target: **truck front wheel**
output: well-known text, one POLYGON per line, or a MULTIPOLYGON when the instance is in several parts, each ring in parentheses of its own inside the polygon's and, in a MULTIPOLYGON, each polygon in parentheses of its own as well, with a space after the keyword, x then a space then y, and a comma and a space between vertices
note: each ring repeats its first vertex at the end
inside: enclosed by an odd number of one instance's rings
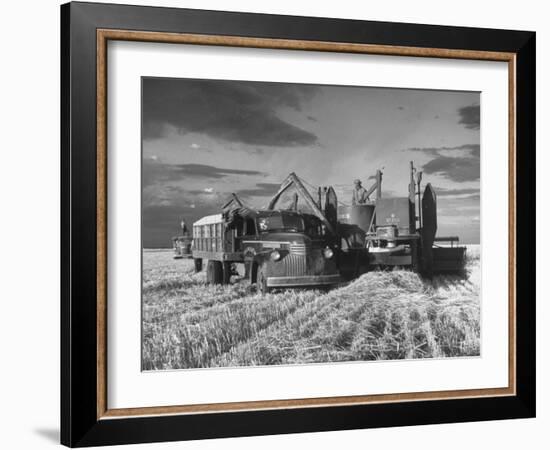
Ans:
POLYGON ((228 262, 224 261, 222 266, 223 276, 223 281, 222 279, 223 284, 230 284, 230 281, 232 273, 232 266, 230 262, 228 262))
POLYGON ((197 273, 201 271, 202 269, 202 259, 200 258, 194 258, 194 269, 197 273))
POLYGON ((223 284, 223 267, 221 262, 217 261, 209 260, 207 267, 207 284, 223 284))

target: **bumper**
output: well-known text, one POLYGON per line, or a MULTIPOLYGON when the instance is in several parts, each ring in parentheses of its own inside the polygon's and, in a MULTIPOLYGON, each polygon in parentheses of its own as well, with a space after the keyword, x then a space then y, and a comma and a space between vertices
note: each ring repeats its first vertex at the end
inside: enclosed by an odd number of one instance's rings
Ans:
POLYGON ((324 286, 341 283, 343 280, 339 274, 335 274, 333 275, 323 275, 301 276, 270 277, 267 278, 267 286, 275 288, 280 287, 301 287, 324 286))
POLYGON ((393 253, 389 252, 379 252, 377 253, 369 253, 369 260, 370 264, 375 265, 388 265, 409 266, 413 264, 412 257, 411 255, 397 255, 393 253))

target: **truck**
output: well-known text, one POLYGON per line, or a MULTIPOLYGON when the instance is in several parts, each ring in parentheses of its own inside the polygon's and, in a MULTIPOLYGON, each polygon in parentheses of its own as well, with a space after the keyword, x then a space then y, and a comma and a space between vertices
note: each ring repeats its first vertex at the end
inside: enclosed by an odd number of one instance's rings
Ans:
POLYGON ((435 191, 429 182, 421 191, 422 173, 417 171, 411 161, 408 196, 384 198, 382 194, 382 172, 378 170, 366 196, 369 200, 362 204, 352 205, 339 204, 333 186, 317 187, 317 200, 313 197, 295 173, 288 175, 265 209, 255 209, 245 206, 234 193, 230 202, 223 205, 221 213, 204 217, 193 224, 192 254, 196 271, 202 270, 203 261, 207 260, 206 275, 209 284, 227 284, 239 265, 245 277, 264 294, 272 289, 309 287, 326 288, 339 285, 371 270, 381 270, 404 267, 429 277, 437 273, 456 273, 464 269, 466 247, 458 245, 458 236, 437 237, 437 208, 435 191))
POLYGON ((203 260, 208 260, 206 270, 207 282, 213 284, 227 284, 235 270, 235 265, 242 265, 244 276, 257 286, 262 293, 266 293, 275 288, 320 287, 330 287, 342 282, 337 263, 338 241, 336 231, 301 184, 298 187, 312 208, 312 213, 301 212, 296 209, 277 209, 277 201, 286 190, 300 180, 292 173, 281 187, 266 209, 256 210, 243 206, 240 201, 235 205, 224 205, 222 213, 204 217, 193 224, 193 257, 196 271, 202 270, 203 260))

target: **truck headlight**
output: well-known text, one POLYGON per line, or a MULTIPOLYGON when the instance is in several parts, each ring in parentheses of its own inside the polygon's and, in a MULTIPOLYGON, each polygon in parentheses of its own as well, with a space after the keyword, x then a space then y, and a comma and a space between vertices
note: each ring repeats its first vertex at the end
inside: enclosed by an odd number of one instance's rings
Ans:
POLYGON ((333 257, 334 253, 332 249, 328 247, 327 247, 323 250, 323 254, 326 259, 329 259, 333 257))
POLYGON ((270 256, 271 260, 276 261, 280 260, 281 258, 281 254, 276 250, 275 250, 271 252, 270 256))

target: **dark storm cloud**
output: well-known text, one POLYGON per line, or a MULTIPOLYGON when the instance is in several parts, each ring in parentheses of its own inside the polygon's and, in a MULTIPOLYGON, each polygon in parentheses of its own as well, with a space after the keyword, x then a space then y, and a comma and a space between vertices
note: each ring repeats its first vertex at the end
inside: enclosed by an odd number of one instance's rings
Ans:
POLYGON ((471 105, 465 107, 459 108, 458 112, 460 116, 459 124, 465 125, 465 128, 469 129, 480 130, 480 105, 471 105))
POLYGON ((144 160, 142 168, 142 183, 144 187, 157 182, 178 180, 184 177, 219 179, 229 175, 263 175, 263 173, 258 171, 223 168, 200 164, 167 164, 153 160, 144 160))
POLYGON ((466 144, 456 147, 441 147, 411 148, 407 150, 421 152, 434 158, 422 167, 423 171, 428 174, 438 174, 450 180, 458 182, 473 181, 479 180, 480 176, 480 146, 477 144, 466 144), (459 153, 460 155, 447 156, 448 152, 455 153, 459 153))
POLYGON ((200 178, 213 178, 218 179, 228 175, 236 174, 237 175, 262 175, 263 173, 259 171, 235 169, 220 168, 212 166, 199 164, 179 164, 175 165, 169 165, 171 170, 180 175, 185 175, 200 178))
POLYGON ((242 196, 265 196, 274 195, 281 185, 277 183, 257 183, 255 188, 239 190, 238 194, 242 196))
POLYGON ((459 182, 480 180, 480 172, 479 159, 473 158, 459 158, 443 156, 439 156, 423 166, 423 171, 428 174, 439 174, 453 181, 459 182))
POLYGON ((213 138, 252 145, 275 146, 304 146, 317 144, 317 137, 312 133, 283 120, 275 114, 278 107, 286 107, 301 112, 303 102, 307 101, 315 94, 316 88, 309 85, 209 80, 168 79, 146 78, 143 81, 142 101, 143 115, 143 138, 148 139, 161 137, 166 125, 174 126, 182 133, 193 132, 206 134, 213 138))
POLYGON ((143 216, 144 236, 148 235, 147 230, 156 227, 167 229, 177 228, 182 218, 184 212, 188 212, 192 211, 192 208, 186 207, 182 207, 174 208, 173 206, 155 205, 150 205, 143 208, 143 216))
MULTIPOLYGON (((201 218, 208 215, 219 213, 221 205, 227 200, 229 194, 218 194, 199 196, 183 189, 178 189, 178 195, 173 195, 170 200, 169 204, 159 204, 159 203, 144 205, 142 211, 142 236, 144 248, 152 248, 169 247, 171 244, 171 237, 181 233, 180 224, 182 219, 190 226, 196 221, 201 218)), ((166 191, 166 187, 162 190, 166 191)))
POLYGON ((186 206, 181 206, 177 207, 171 206, 156 205, 152 206, 144 207, 142 211, 142 239, 144 248, 156 248, 169 247, 173 236, 181 234, 180 224, 183 219, 189 226, 199 218, 205 215, 216 213, 210 207, 203 205, 193 208, 186 206))
POLYGON ((142 244, 144 248, 158 248, 169 247, 173 236, 181 234, 181 230, 178 225, 185 216, 180 209, 158 205, 160 206, 150 206, 142 208, 142 244))
POLYGON ((142 164, 142 187, 146 187, 159 181, 168 181, 176 178, 176 174, 172 172, 169 165, 163 163, 156 160, 148 159, 143 159, 142 164))

